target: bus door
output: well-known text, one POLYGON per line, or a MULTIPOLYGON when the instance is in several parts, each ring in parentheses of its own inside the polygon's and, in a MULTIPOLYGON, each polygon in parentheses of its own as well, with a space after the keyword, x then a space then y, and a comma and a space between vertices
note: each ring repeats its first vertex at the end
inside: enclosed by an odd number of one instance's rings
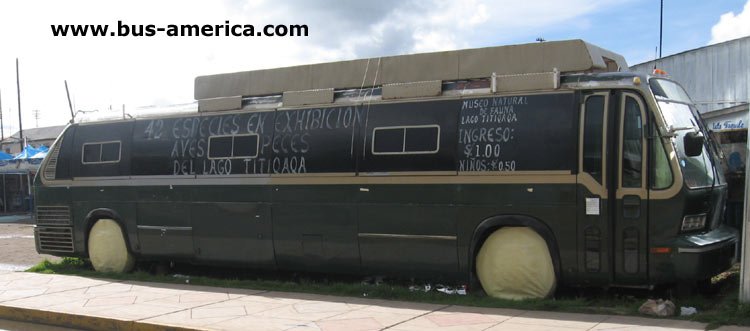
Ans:
POLYGON ((580 146, 578 183, 582 186, 578 194, 579 203, 578 220, 578 266, 580 278, 584 284, 630 284, 643 283, 647 278, 647 208, 646 173, 645 109, 642 100, 634 93, 622 92, 598 91, 582 95, 580 146))
POLYGON ((611 223, 613 194, 610 194, 612 172, 609 161, 612 157, 608 151, 611 144, 611 120, 614 116, 610 106, 613 102, 609 91, 598 91, 591 93, 585 93, 581 98, 582 102, 580 115, 579 166, 578 180, 579 186, 577 201, 579 206, 578 211, 578 250, 578 273, 582 283, 590 285, 603 285, 612 283, 612 249, 611 245, 612 227, 611 223))
POLYGON ((615 128, 616 136, 613 140, 613 150, 618 151, 614 155, 612 168, 616 170, 613 178, 615 190, 615 203, 613 219, 614 227, 614 283, 626 285, 631 284, 643 284, 648 279, 647 266, 648 217, 647 172, 646 155, 647 151, 645 109, 643 101, 636 93, 621 91, 616 93, 617 105, 615 128))

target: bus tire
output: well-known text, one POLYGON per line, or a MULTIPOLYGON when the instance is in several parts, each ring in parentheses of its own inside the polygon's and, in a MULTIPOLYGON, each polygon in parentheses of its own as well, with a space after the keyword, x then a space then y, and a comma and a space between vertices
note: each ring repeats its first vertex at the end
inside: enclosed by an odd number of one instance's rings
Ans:
POLYGON ((476 273, 485 292, 490 296, 498 298, 516 300, 547 297, 554 293, 556 282, 555 270, 547 243, 537 232, 527 227, 503 227, 495 231, 486 238, 476 257, 476 273))
POLYGON ((88 239, 88 255, 94 269, 99 272, 127 273, 133 269, 135 262, 133 255, 129 252, 126 241, 121 228, 117 222, 111 219, 99 219, 93 226, 89 232, 88 239))

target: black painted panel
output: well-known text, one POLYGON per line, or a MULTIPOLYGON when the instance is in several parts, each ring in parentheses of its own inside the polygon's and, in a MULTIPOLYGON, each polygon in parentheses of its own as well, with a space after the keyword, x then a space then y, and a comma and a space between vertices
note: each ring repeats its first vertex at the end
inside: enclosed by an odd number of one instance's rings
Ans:
MULTIPOLYGON (((63 135, 62 145, 61 145, 56 168, 55 179, 67 179, 71 177, 71 168, 73 165, 73 156, 75 153, 75 133, 77 126, 73 125, 68 128, 63 135)), ((76 168, 80 161, 76 160, 75 166, 76 168)))
POLYGON ((365 113, 363 109, 356 106, 345 106, 347 107, 315 108, 277 111, 273 138, 272 149, 274 157, 271 161, 271 173, 319 173, 342 172, 355 172, 355 166, 356 136, 365 119, 365 113))
POLYGON ((456 153, 457 120, 461 104, 460 100, 413 102, 406 103, 371 105, 367 117, 367 128, 363 134, 365 141, 365 148, 360 164, 359 172, 419 171, 455 171, 456 153), (378 152, 397 148, 389 145, 401 146, 405 153, 401 154, 378 154, 378 152), (431 153, 437 146, 434 137, 435 128, 430 126, 439 126, 439 151, 431 153), (386 139, 380 131, 393 131, 393 137, 389 137, 387 145, 377 139, 386 139), (406 138, 395 130, 387 129, 391 127, 404 127, 406 138), (376 131, 378 136, 375 140, 375 154, 373 154, 373 134, 376 128, 383 128, 376 131), (405 141, 399 145, 397 141, 400 136, 405 141))
POLYGON ((238 174, 267 174, 270 168, 271 144, 273 136, 274 112, 253 112, 240 114, 209 115, 148 120, 140 120, 136 122, 134 138, 134 175, 215 175, 238 174), (216 157, 231 155, 232 138, 242 141, 243 137, 254 137, 259 140, 257 153, 253 153, 254 157, 240 157, 232 158, 224 157, 213 159, 208 159, 209 139, 213 136, 229 136, 212 138, 226 141, 229 145, 216 157))
MULTIPOLYGON (((125 176, 130 175, 130 169, 131 161, 129 157, 131 150, 131 141, 133 126, 133 121, 128 122, 106 123, 91 125, 80 125, 76 128, 74 143, 72 147, 72 177, 125 176), (120 162, 110 163, 100 163, 82 164, 83 156, 84 144, 102 142, 110 142, 112 141, 121 141, 120 147, 122 155, 120 162)), ((90 160, 94 162, 102 161, 99 153, 102 144, 92 144, 85 147, 93 149, 90 160)))
POLYGON ((466 99, 462 101, 459 131, 459 171, 466 172, 536 170, 574 170, 576 156, 577 134, 576 126, 577 108, 572 93, 466 99))
MULTIPOLYGON (((204 145, 198 146, 194 144, 185 144, 184 148, 173 136, 173 128, 179 124, 184 119, 169 118, 165 119, 137 120, 135 124, 133 137, 132 172, 133 175, 172 175, 178 169, 184 154, 188 154, 192 149, 194 154, 197 151, 204 153, 207 146, 204 145)), ((189 133, 185 139, 192 139, 192 133, 189 133)))

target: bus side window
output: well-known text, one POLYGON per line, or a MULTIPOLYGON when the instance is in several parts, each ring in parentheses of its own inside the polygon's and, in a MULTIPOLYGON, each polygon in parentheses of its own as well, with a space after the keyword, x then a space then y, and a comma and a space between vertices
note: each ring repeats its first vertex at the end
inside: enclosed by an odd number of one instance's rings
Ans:
POLYGON ((641 187, 642 169, 642 123, 641 114, 638 103, 631 97, 626 97, 623 122, 622 171, 622 187, 641 187))
POLYGON ((372 151, 373 155, 384 154, 431 154, 439 152, 440 129, 439 125, 422 125, 418 126, 380 127, 373 129, 372 151))
POLYGON ((121 145, 120 141, 114 141, 112 142, 84 143, 82 147, 82 164, 116 163, 120 161, 121 145))
POLYGON ((583 171, 588 173, 601 184, 602 182, 602 151, 603 127, 604 97, 600 95, 595 95, 587 98, 585 106, 584 127, 583 166, 583 171))
POLYGON ((240 135, 235 135, 213 136, 209 137, 208 144, 208 159, 234 158, 240 158, 244 159, 255 158, 258 154, 259 136, 256 134, 244 134, 240 135))

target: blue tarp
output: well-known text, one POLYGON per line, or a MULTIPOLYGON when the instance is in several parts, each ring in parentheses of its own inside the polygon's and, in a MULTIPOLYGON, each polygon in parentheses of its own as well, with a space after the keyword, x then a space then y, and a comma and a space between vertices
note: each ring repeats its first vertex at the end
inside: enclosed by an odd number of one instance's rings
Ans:
POLYGON ((46 151, 41 151, 35 154, 30 157, 32 159, 44 159, 46 156, 48 152, 46 151))
POLYGON ((14 160, 23 159, 30 159, 34 156, 41 152, 40 150, 35 148, 31 146, 26 146, 21 153, 18 154, 13 157, 14 160))
POLYGON ((10 154, 0 151, 0 160, 8 160, 13 159, 13 156, 10 154))

